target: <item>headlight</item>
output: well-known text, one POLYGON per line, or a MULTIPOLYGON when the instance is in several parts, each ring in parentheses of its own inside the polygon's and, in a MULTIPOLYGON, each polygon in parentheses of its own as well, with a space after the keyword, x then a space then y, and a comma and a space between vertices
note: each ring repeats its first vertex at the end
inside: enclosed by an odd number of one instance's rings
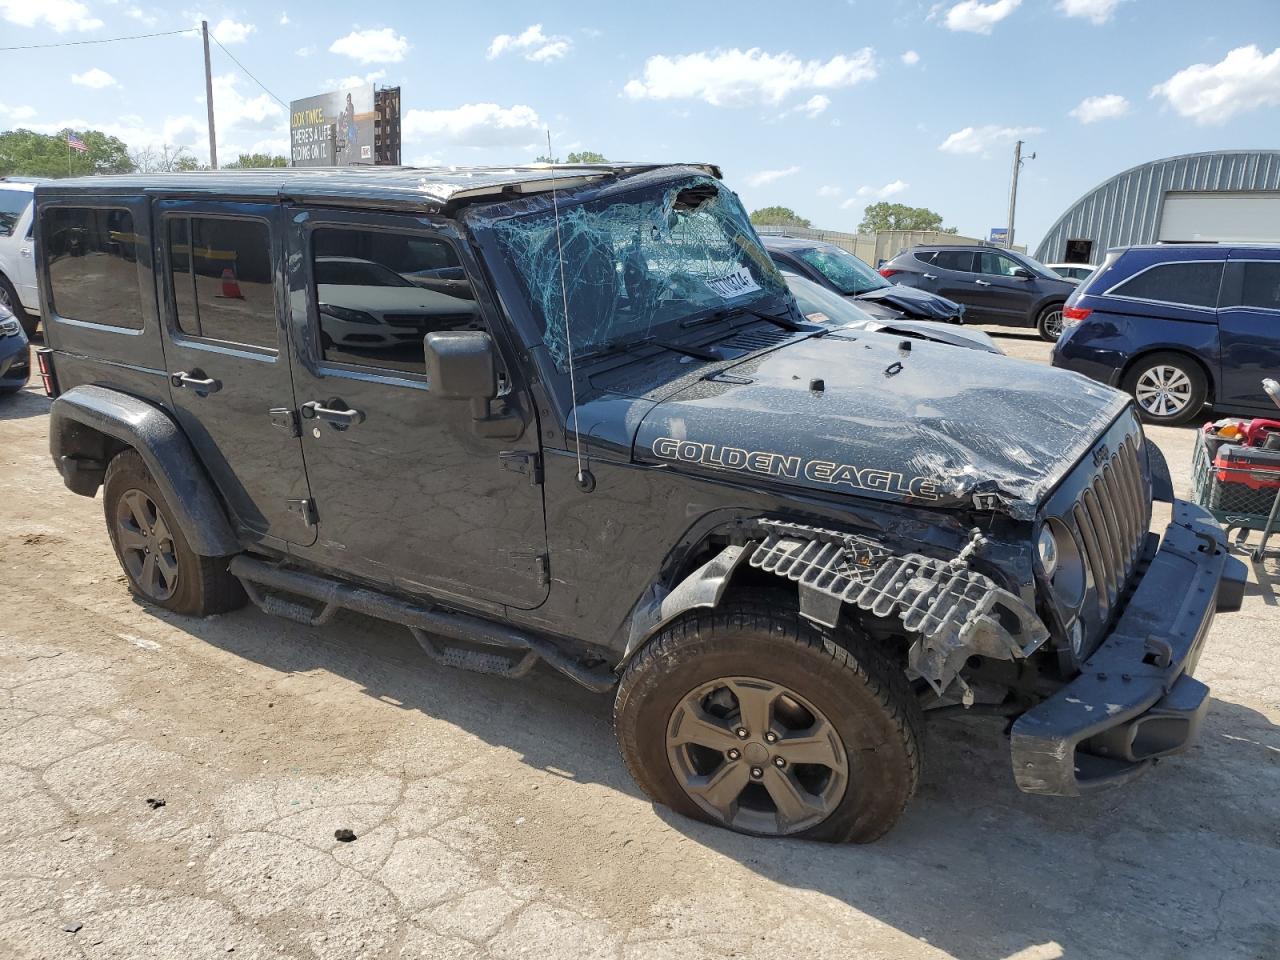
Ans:
POLYGON ((363 324, 378 324, 380 321, 372 315, 366 312, 321 302, 319 306, 319 311, 342 321, 363 324))
POLYGON ((1037 542, 1037 552, 1040 569, 1052 588, 1055 599, 1064 609, 1073 613, 1077 610, 1083 599, 1085 586, 1085 568, 1083 558, 1075 539, 1065 525, 1055 519, 1048 519, 1042 527, 1037 542))
POLYGON ((14 318, 0 319, 0 336, 14 336, 18 334, 21 328, 18 320, 14 318))

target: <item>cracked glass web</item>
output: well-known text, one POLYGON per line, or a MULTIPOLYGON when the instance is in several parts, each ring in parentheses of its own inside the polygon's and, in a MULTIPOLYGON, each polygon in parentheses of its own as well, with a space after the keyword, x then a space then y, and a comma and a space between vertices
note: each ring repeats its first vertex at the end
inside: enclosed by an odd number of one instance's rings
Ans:
POLYGON ((612 345, 640 341, 655 329, 704 311, 765 296, 786 295, 785 283, 757 239, 738 200, 709 178, 693 178, 601 201, 560 207, 558 240, 555 214, 550 212, 495 222, 493 229, 526 289, 535 315, 543 327, 543 341, 562 372, 567 366, 569 333, 577 356, 612 345), (563 290, 560 269, 561 249, 564 263, 563 290), (570 322, 566 325, 566 300, 570 322))

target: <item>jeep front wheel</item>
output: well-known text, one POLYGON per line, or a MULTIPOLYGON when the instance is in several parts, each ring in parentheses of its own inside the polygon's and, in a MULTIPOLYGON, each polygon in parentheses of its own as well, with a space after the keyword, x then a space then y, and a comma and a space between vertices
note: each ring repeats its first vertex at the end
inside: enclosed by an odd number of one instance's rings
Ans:
POLYGON ((633 659, 620 682, 614 713, 615 730, 625 762, 639 785, 651 798, 685 815, 757 836, 793 835, 815 840, 868 842, 881 836, 897 821, 914 791, 919 774, 923 719, 902 671, 853 630, 826 635, 800 617, 795 607, 742 602, 688 614, 671 624, 633 659))
POLYGON ((104 481, 104 508, 110 539, 133 592, 142 599, 181 614, 204 616, 241 607, 247 599, 238 580, 227 571, 228 559, 200 556, 191 549, 170 508, 137 451, 127 450, 111 459, 104 481))

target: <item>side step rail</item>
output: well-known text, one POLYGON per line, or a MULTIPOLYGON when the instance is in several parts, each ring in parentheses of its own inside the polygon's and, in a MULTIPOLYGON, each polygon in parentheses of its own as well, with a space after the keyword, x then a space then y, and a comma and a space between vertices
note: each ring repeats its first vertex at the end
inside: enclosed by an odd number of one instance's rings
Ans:
POLYGON ((415 604, 379 591, 268 563, 245 555, 233 557, 228 570, 243 583, 249 596, 265 613, 279 613, 312 626, 327 622, 340 607, 408 627, 426 654, 441 664, 510 678, 525 676, 539 659, 593 692, 607 692, 616 684, 616 678, 607 667, 586 667, 544 639, 530 632, 463 613, 415 604), (318 612, 298 602, 264 594, 262 588, 291 594, 322 605, 318 612), (491 648, 494 652, 454 646, 437 642, 435 638, 491 648))

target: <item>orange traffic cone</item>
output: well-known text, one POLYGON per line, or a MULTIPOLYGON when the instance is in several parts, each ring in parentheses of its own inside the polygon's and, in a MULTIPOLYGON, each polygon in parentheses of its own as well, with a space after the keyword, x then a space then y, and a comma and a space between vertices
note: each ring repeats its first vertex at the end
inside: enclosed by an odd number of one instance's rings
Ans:
POLYGON ((221 279, 221 298, 244 299, 239 287, 238 282, 233 271, 230 267, 226 267, 222 272, 221 279))

